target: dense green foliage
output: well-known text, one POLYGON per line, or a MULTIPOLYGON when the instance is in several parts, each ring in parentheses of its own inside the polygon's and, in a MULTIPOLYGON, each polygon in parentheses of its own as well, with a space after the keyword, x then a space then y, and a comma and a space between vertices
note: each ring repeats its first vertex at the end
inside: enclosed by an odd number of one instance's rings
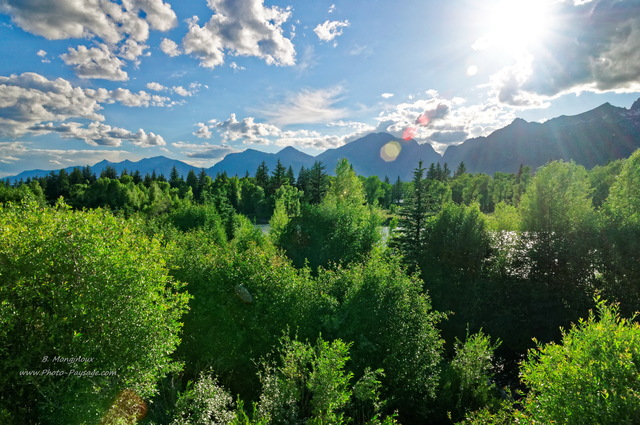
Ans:
POLYGON ((416 168, 413 182, 357 176, 345 159, 330 177, 321 162, 297 174, 278 163, 273 171, 262 163, 253 177, 209 176, 199 173, 142 176, 108 169, 95 177, 87 167, 15 184, 0 183, 0 423, 82 424, 109 423, 262 425, 282 423, 318 424, 469 423, 632 423, 638 415, 638 326, 633 319, 620 319, 640 309, 640 151, 630 158, 588 171, 574 163, 553 162, 535 171, 523 166, 517 174, 469 174, 462 163, 453 174, 447 164, 416 168), (115 370, 115 376, 42 376, 43 369, 115 370), (52 365, 54 356, 94 359, 52 365), (613 308, 597 300, 597 293, 617 303, 613 308), (263 231, 255 225, 269 221, 270 230, 263 231), (519 390, 523 397, 517 402, 510 397, 519 390), (599 315, 587 313, 596 305, 599 315))
POLYGON ((71 212, 64 205, 45 209, 32 205, 21 207, 6 206, 0 209, 0 281, 0 324, 0 386, 3 390, 2 407, 12 413, 13 423, 28 423, 37 418, 44 423, 98 423, 101 414, 121 390, 129 389, 145 399, 153 395, 157 380, 179 366, 168 356, 179 344, 180 317, 185 310, 187 296, 175 292, 181 287, 168 276, 163 252, 159 243, 144 236, 135 222, 125 222, 104 211, 71 212), (77 376, 94 372, 115 371, 115 376, 77 376), (30 371, 41 371, 41 375, 28 375, 30 371))
POLYGON ((581 320, 562 335, 561 344, 548 344, 531 351, 522 366, 522 380, 531 390, 524 404, 526 413, 534 423, 582 424, 586 423, 611 424, 637 424, 640 417, 640 375, 638 367, 640 363, 640 325, 620 317, 616 307, 607 305, 601 300, 598 304, 597 316, 591 312, 586 320, 581 320))

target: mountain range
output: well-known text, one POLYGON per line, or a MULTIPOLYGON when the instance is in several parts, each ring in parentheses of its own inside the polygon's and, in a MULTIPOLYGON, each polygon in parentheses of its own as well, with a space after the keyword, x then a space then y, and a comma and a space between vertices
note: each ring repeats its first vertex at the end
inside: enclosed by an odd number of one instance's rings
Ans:
MULTIPOLYGON (((628 109, 606 103, 594 109, 575 116, 561 116, 542 123, 528 122, 519 118, 507 126, 497 130, 487 136, 469 139, 459 145, 449 146, 442 157, 427 143, 421 144, 414 140, 403 140, 386 133, 372 133, 338 148, 328 150, 314 157, 289 146, 276 153, 267 153, 251 149, 242 152, 229 154, 221 161, 205 171, 212 177, 223 172, 232 175, 243 176, 247 173, 254 175, 258 165, 264 161, 270 170, 274 169, 278 160, 287 167, 291 166, 296 174, 302 166, 309 169, 315 161, 321 161, 329 172, 333 171, 339 159, 347 157, 357 174, 365 176, 374 175, 409 181, 420 159, 426 168, 432 163, 448 163, 450 169, 455 169, 463 161, 468 172, 493 174, 497 172, 514 173, 522 164, 536 168, 552 160, 571 160, 588 168, 627 156, 640 147, 640 98, 628 109)), ((186 176, 191 169, 199 173, 197 168, 178 160, 159 156, 134 162, 127 160, 117 163, 104 160, 90 167, 97 175, 108 166, 115 168, 119 173, 125 169, 131 172, 138 170, 142 175, 155 173, 169 175, 174 165, 181 175, 186 176)), ((28 170, 8 179, 13 181, 48 175, 51 170, 28 170)), ((69 172, 76 167, 67 167, 69 172)))

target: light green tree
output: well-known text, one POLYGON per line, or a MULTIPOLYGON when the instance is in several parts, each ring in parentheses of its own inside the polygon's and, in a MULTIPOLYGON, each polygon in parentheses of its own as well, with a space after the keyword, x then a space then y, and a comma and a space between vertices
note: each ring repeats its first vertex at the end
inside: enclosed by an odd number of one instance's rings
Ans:
POLYGON ((597 313, 591 312, 586 320, 582 320, 563 333, 561 343, 541 345, 529 352, 527 360, 522 365, 522 380, 531 390, 523 404, 525 417, 520 423, 547 424, 637 424, 640 417, 640 375, 637 368, 640 363, 640 325, 632 320, 621 318, 616 305, 607 305, 603 300, 597 300, 597 313))
POLYGON ((156 382, 167 373, 179 369, 170 356, 179 343, 180 319, 186 309, 187 295, 178 293, 182 286, 171 278, 165 265, 165 253, 159 242, 143 235, 136 223, 118 219, 104 211, 71 212, 63 203, 56 207, 43 209, 33 205, 0 208, 0 356, 0 387, 3 393, 0 405, 11 413, 15 423, 38 423, 61 424, 99 423, 114 399, 147 399, 154 394, 156 382), (23 376, 24 371, 40 372, 23 376))

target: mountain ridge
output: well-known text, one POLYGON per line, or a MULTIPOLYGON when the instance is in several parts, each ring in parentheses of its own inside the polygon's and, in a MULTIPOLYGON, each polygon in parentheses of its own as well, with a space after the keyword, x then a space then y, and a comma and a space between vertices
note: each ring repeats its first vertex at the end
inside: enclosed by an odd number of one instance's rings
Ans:
MULTIPOLYGON (((591 110, 572 116, 562 115, 543 122, 528 122, 521 118, 516 118, 509 124, 488 135, 469 139, 458 145, 450 145, 442 155, 438 154, 429 143, 418 143, 415 139, 404 140, 387 133, 371 133, 337 148, 328 149, 315 157, 288 146, 275 153, 268 153, 253 149, 227 154, 222 161, 205 170, 211 176, 224 172, 230 175, 244 176, 247 172, 252 175, 263 160, 271 172, 279 159, 285 167, 291 166, 297 175, 301 167, 310 168, 315 161, 322 161, 331 174, 340 158, 347 158, 358 175, 398 178, 409 181, 420 159, 427 168, 430 163, 446 162, 453 168, 463 161, 468 172, 493 174, 497 172, 514 173, 522 164, 536 168, 552 160, 571 160, 588 168, 614 160, 627 157, 640 146, 640 98, 629 109, 614 106, 607 102, 591 110)), ((135 161, 125 160, 118 163, 103 160, 89 167, 98 175, 105 167, 110 166, 120 173, 124 168, 133 173, 136 169, 142 174, 154 172, 168 176, 174 165, 185 178, 190 170, 200 172, 198 168, 181 161, 160 156, 135 161)), ((44 176, 55 170, 26 170, 15 176, 5 178, 11 181, 44 176)), ((69 172, 78 166, 64 168, 69 172)))

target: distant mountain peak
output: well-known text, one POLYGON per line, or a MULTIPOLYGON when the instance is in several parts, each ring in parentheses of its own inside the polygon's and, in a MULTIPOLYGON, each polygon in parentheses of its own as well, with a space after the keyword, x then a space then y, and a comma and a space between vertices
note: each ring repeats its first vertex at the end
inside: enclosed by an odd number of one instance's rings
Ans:
POLYGON ((632 111, 640 110, 640 98, 634 102, 630 109, 632 111))

